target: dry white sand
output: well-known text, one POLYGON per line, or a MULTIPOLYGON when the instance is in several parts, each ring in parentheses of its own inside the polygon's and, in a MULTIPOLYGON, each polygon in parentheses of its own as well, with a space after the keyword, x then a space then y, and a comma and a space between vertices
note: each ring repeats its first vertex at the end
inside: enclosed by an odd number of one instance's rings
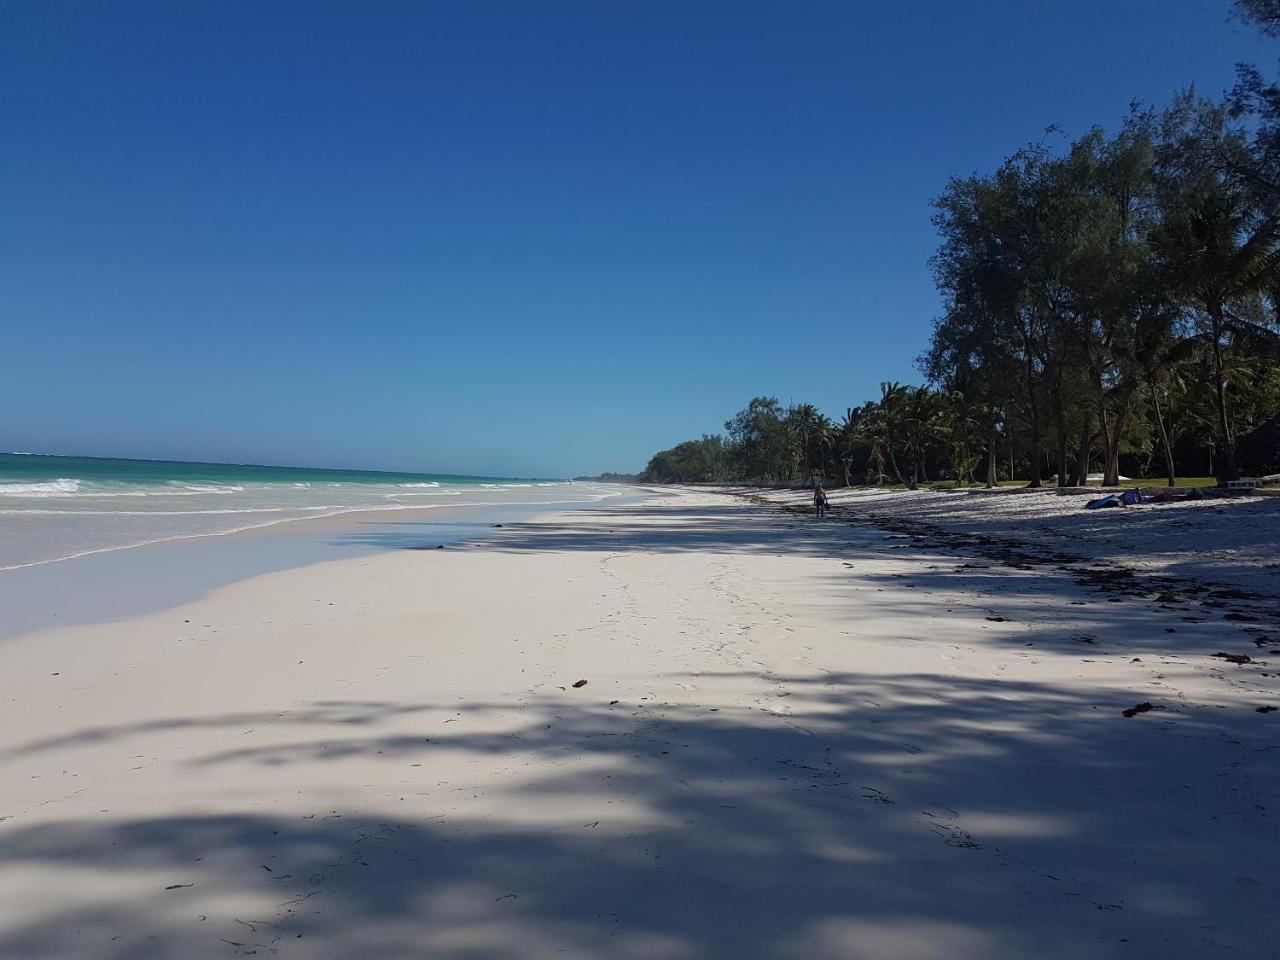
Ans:
MULTIPOLYGON (((1220 650, 1280 664, 1280 633, 1273 622, 1223 619, 1274 615, 1272 599, 1157 601, 1139 589, 1107 594, 1060 564, 1013 565, 969 548, 792 516, 715 493, 681 493, 630 507, 596 509, 503 529, 489 542, 438 550, 405 549, 275 573, 226 587, 196 602, 132 620, 28 634, 0 644, 0 957, 150 960, 207 956, 521 958, 947 958, 1278 957, 1277 867, 1280 728, 1280 681, 1271 666, 1213 659, 1220 650), (1142 701, 1158 708, 1127 719, 1120 711, 1142 701)), ((1276 512, 1251 507, 1270 544, 1248 547, 1253 566, 1276 562, 1276 512)), ((969 519, 1024 533, 1026 521, 969 519)))

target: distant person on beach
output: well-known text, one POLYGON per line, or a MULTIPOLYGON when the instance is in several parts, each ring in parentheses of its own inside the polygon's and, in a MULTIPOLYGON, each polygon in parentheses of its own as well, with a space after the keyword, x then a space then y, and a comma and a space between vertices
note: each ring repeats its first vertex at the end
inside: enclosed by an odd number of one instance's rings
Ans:
POLYGON ((828 506, 828 497, 823 487, 820 483, 815 489, 814 494, 814 504, 816 516, 821 519, 825 514, 828 506))

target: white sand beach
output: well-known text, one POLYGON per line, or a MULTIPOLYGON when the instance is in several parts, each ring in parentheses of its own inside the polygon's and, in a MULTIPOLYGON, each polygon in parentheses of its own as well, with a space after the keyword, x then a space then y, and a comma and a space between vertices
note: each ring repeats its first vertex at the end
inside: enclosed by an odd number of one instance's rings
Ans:
POLYGON ((206 957, 537 958, 965 960, 1280 957, 1277 885, 1280 708, 1280 499, 1245 499, 1087 515, 1051 494, 991 497, 938 494, 835 494, 836 514, 822 523, 724 492, 663 490, 647 500, 506 524, 487 539, 435 549, 406 535, 384 552, 266 573, 155 613, 23 634, 0 643, 0 957, 110 960, 206 957))

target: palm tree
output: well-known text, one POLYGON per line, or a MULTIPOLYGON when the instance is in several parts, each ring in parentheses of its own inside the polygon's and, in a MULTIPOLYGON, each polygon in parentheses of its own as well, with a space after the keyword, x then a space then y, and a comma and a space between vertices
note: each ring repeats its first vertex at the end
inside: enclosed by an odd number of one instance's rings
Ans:
POLYGON ((831 449, 836 437, 835 427, 832 421, 824 415, 819 413, 812 429, 812 435, 818 456, 819 466, 819 477, 824 483, 827 477, 826 464, 826 458, 831 449))
POLYGON ((1274 338, 1272 332, 1241 317, 1262 297, 1280 289, 1280 219, 1272 207, 1261 211, 1241 171, 1250 167, 1247 141, 1219 105, 1198 100, 1190 92, 1178 99, 1165 117, 1169 132, 1158 163, 1160 220, 1152 233, 1151 244, 1162 260, 1169 284, 1198 310, 1202 317, 1202 339, 1207 340, 1212 363, 1218 481, 1225 483, 1239 477, 1227 403, 1227 380, 1223 340, 1243 334, 1274 338))
POLYGON ((805 403, 792 408, 791 417, 797 432, 802 461, 802 475, 804 484, 810 482, 812 478, 810 453, 813 447, 820 421, 825 419, 813 404, 805 403))
POLYGON ((978 458, 973 454, 972 433, 979 425, 972 405, 962 391, 950 390, 938 394, 940 407, 937 421, 939 438, 949 442, 952 470, 956 483, 974 482, 973 471, 978 458))
POLYGON ((941 396, 925 386, 903 388, 901 406, 901 418, 906 441, 906 448, 911 457, 912 480, 910 486, 914 489, 922 479, 928 482, 926 456, 927 446, 930 440, 935 439, 939 433, 942 410, 941 396))
POLYGON ((845 487, 851 486, 850 474, 853 462, 854 446, 859 436, 859 427, 862 416, 862 408, 847 408, 843 419, 839 427, 838 438, 842 454, 841 459, 845 487))
POLYGON ((1182 279, 1183 288, 1208 319, 1207 340, 1212 359, 1218 477, 1221 483, 1239 478, 1234 439, 1230 430, 1222 343, 1227 334, 1252 325, 1235 315, 1234 306, 1280 285, 1280 223, 1272 217, 1251 229, 1247 209, 1222 189, 1194 199, 1185 210, 1166 221, 1156 240, 1158 248, 1182 279))
POLYGON ((879 401, 867 403, 862 425, 863 436, 872 444, 873 452, 872 457, 881 463, 880 471, 882 475, 885 454, 898 482, 910 486, 901 471, 896 460, 895 447, 903 425, 903 411, 907 388, 896 382, 881 382, 881 397, 879 401))

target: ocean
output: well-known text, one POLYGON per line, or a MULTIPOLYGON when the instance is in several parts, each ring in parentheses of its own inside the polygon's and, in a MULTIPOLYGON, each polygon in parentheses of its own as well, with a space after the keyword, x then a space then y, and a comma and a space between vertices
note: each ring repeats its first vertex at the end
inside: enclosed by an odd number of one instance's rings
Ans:
POLYGON ((388 509, 473 508, 546 505, 548 509, 597 501, 620 495, 618 489, 546 479, 487 477, 14 454, 0 454, 0 572, 158 542, 231 533, 303 519, 388 509))

